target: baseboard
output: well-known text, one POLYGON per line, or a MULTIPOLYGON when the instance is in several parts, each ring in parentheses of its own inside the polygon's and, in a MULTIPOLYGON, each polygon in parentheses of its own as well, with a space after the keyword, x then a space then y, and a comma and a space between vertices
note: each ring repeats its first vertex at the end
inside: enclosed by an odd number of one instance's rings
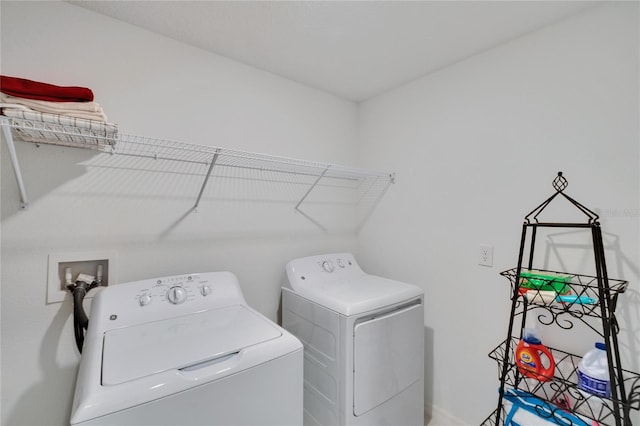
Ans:
POLYGON ((467 423, 466 423, 452 414, 436 406, 425 406, 425 425, 432 426, 467 426, 467 423))

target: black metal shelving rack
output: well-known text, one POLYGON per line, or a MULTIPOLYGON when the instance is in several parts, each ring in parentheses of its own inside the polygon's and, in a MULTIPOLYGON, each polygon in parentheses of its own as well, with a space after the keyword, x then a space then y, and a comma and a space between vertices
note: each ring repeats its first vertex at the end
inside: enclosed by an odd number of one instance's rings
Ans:
MULTIPOLYGON (((601 228, 598 215, 564 193, 568 183, 560 171, 553 182, 554 193, 526 216, 523 225, 517 266, 501 273, 511 282, 511 308, 507 338, 490 353, 489 357, 497 361, 500 385, 497 409, 481 425, 503 425, 507 415, 504 405, 504 397, 507 387, 527 392, 533 400, 545 402, 552 412, 560 410, 577 414, 582 418, 593 420, 602 425, 631 426, 630 409, 640 410, 640 375, 622 368, 617 337, 619 330, 615 314, 618 298, 627 288, 627 281, 610 279, 607 272, 601 228), (549 348, 554 358, 556 365, 554 376, 544 381, 524 377, 519 373, 515 360, 516 345, 522 337, 527 314, 536 309, 539 321, 543 325, 555 324, 563 329, 572 329, 576 320, 585 324, 601 337, 606 344, 611 390, 611 398, 599 398, 578 389, 577 370, 581 357, 555 348, 549 348), (572 303, 561 303, 542 297, 538 290, 526 297, 521 291, 521 271, 533 270, 536 235, 539 228, 580 228, 591 231, 596 275, 592 276, 536 269, 541 272, 560 274, 570 277, 566 285, 572 295, 592 299, 593 303, 588 304, 572 303), (547 222, 539 220, 540 215, 554 199, 559 196, 567 200, 585 216, 585 222, 547 222), (527 244, 529 248, 528 259, 524 259, 527 244)), ((536 410, 538 415, 551 415, 548 411, 536 410)))

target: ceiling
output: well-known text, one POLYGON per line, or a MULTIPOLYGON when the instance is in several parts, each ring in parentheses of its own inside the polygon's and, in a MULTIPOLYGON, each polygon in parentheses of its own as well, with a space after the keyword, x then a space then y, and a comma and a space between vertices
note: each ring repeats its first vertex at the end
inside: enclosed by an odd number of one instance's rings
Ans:
POLYGON ((597 5, 594 1, 292 1, 148 1, 69 1, 74 4, 174 39, 356 102, 362 101, 454 63, 597 5))

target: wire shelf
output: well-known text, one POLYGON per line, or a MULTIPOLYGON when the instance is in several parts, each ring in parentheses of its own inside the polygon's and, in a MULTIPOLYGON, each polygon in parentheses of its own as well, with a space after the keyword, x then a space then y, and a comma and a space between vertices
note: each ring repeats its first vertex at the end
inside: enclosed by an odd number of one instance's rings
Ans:
POLYGON ((21 195, 23 208, 29 205, 13 143, 13 138, 31 142, 94 149, 107 153, 91 161, 92 165, 98 167, 125 168, 148 172, 179 174, 202 177, 193 209, 198 207, 210 179, 222 177, 294 185, 302 189, 295 191, 297 199, 293 202, 295 210, 324 229, 323 225, 308 212, 303 211, 303 203, 321 203, 356 207, 361 222, 368 216, 394 180, 394 174, 339 165, 243 151, 118 133, 116 127, 103 123, 87 122, 80 125, 57 119, 52 122, 14 117, 1 116, 0 120, 9 148, 21 195), (328 191, 337 194, 331 201, 326 201, 328 191))
POLYGON ((218 154, 217 165, 237 167, 319 176, 326 170, 326 177, 346 179, 358 179, 372 176, 389 178, 389 173, 368 170, 345 166, 236 150, 213 146, 193 144, 167 140, 123 134, 119 134, 116 126, 89 120, 74 119, 73 123, 61 121, 51 122, 4 116, 1 124, 11 128, 15 137, 24 141, 74 147, 95 148, 99 146, 114 154, 191 163, 210 164, 214 155, 218 154))
POLYGON ((114 154, 138 157, 208 165, 215 159, 216 166, 221 166, 313 176, 320 177, 324 172, 324 177, 352 180, 374 177, 389 179, 390 173, 380 172, 324 163, 236 150, 219 147, 193 144, 123 134, 119 136, 113 150, 114 154))
MULTIPOLYGON (((3 116, 1 125, 9 127, 14 137, 24 141, 39 144, 48 144, 81 148, 86 148, 109 152, 113 149, 118 137, 118 127, 113 124, 98 121, 75 118, 51 114, 44 114, 35 112, 19 110, 15 113, 23 116, 32 115, 40 119, 30 119, 18 116, 13 117, 3 116)), ((8 113, 3 109, 4 114, 8 113)))

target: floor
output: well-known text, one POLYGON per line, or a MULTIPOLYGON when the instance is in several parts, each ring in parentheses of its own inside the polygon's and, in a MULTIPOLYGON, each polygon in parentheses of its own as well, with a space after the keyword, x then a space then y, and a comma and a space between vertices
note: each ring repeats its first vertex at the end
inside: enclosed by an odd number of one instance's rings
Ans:
POLYGON ((433 412, 429 413, 425 411, 424 420, 424 426, 465 426, 465 423, 454 417, 446 413, 441 410, 434 409, 433 412))

